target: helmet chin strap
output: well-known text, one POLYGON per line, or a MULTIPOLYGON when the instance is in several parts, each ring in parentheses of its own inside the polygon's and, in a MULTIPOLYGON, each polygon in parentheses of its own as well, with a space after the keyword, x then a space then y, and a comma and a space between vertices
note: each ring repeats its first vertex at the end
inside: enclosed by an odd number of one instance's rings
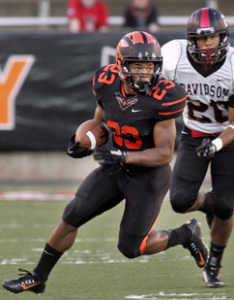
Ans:
POLYGON ((119 71, 120 80, 122 81, 128 86, 132 89, 140 93, 144 94, 149 95, 150 85, 151 87, 151 82, 143 80, 141 74, 136 74, 140 76, 140 80, 135 83, 134 82, 131 75, 132 75, 131 73, 127 72, 124 74, 120 72, 119 71), (127 79, 125 80, 124 81, 124 76, 127 76, 127 79))
POLYGON ((143 93, 147 95, 149 95, 149 86, 151 84, 147 81, 143 81, 141 80, 139 81, 135 84, 134 84, 137 88, 138 86, 138 89, 139 93, 143 93))

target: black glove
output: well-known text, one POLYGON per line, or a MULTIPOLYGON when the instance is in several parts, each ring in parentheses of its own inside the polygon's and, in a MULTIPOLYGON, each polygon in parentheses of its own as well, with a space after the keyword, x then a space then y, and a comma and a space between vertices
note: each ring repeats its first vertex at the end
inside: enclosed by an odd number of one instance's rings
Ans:
POLYGON ((67 154, 72 157, 75 158, 81 158, 92 154, 93 152, 94 151, 86 147, 84 148, 79 148, 79 142, 75 142, 75 134, 74 134, 70 137, 69 142, 69 144, 67 150, 67 154))
POLYGON ((125 164, 126 158, 126 152, 120 150, 118 149, 113 150, 99 149, 94 154, 94 159, 100 164, 108 165, 115 164, 121 164, 121 165, 125 164))
POLYGON ((201 158, 210 159, 214 157, 216 150, 216 148, 214 144, 212 144, 211 140, 208 138, 204 138, 201 145, 196 148, 197 155, 201 158))

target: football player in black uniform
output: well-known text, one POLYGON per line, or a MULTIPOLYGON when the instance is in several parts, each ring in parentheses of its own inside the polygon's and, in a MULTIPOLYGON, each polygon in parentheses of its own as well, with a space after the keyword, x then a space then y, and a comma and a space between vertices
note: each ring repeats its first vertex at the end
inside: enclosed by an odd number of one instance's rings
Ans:
MULTIPOLYGON (((157 253, 177 245, 181 245, 189 250, 199 267, 204 267, 208 251, 202 237, 197 219, 191 219, 180 227, 175 229, 157 231, 153 229, 163 201, 169 187, 171 172, 169 164, 172 159, 176 132, 175 125, 175 118, 180 115, 184 108, 186 96, 184 89, 174 82, 160 79, 162 64, 162 59, 158 42, 153 36, 144 32, 133 32, 124 36, 119 43, 116 50, 116 64, 108 65, 99 69, 94 78, 93 85, 97 103, 95 114, 96 119, 104 120, 112 132, 113 142, 115 149, 101 148, 94 154, 96 160, 101 164, 81 184, 74 198, 66 207, 61 221, 57 226, 50 237, 38 264, 34 270, 19 278, 3 282, 3 287, 15 294, 27 290, 37 293, 43 293, 50 272, 62 254, 72 246, 77 234, 77 229, 91 219, 114 207, 125 199, 126 204, 119 230, 118 248, 127 258, 134 258, 143 255, 157 253)), ((93 153, 90 149, 80 148, 72 135, 67 153, 73 157, 79 158, 93 153)))

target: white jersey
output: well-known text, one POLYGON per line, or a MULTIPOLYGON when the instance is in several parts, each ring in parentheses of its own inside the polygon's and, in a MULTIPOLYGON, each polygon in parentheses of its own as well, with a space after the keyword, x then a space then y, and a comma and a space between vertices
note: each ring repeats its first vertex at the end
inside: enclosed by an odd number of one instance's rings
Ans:
POLYGON ((197 71, 191 64, 187 56, 187 40, 174 40, 167 43, 162 47, 163 65, 163 70, 162 74, 165 79, 175 81, 185 88, 187 95, 186 107, 183 113, 183 120, 185 125, 192 130, 194 130, 210 134, 222 132, 228 126, 228 102, 230 96, 234 95, 234 48, 230 46, 225 61, 221 67, 209 75, 208 76, 204 76, 197 71))

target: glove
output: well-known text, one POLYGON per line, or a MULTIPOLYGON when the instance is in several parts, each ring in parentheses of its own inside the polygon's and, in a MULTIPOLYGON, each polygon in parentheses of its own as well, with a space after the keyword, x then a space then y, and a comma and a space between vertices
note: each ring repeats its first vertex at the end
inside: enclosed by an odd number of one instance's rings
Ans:
POLYGON ((84 148, 79 148, 80 143, 79 142, 75 142, 75 134, 74 134, 70 137, 69 142, 69 144, 67 150, 67 154, 72 157, 75 158, 81 158, 92 154, 93 152, 94 151, 86 147, 84 148))
POLYGON ((126 158, 126 152, 122 151, 118 149, 114 150, 110 150, 100 149, 94 153, 94 158, 99 164, 108 165, 114 164, 118 164, 122 165, 125 164, 126 158))
POLYGON ((201 158, 209 159, 213 158, 215 153, 217 150, 214 144, 212 144, 211 140, 208 138, 204 138, 201 145, 196 148, 197 155, 201 158))

